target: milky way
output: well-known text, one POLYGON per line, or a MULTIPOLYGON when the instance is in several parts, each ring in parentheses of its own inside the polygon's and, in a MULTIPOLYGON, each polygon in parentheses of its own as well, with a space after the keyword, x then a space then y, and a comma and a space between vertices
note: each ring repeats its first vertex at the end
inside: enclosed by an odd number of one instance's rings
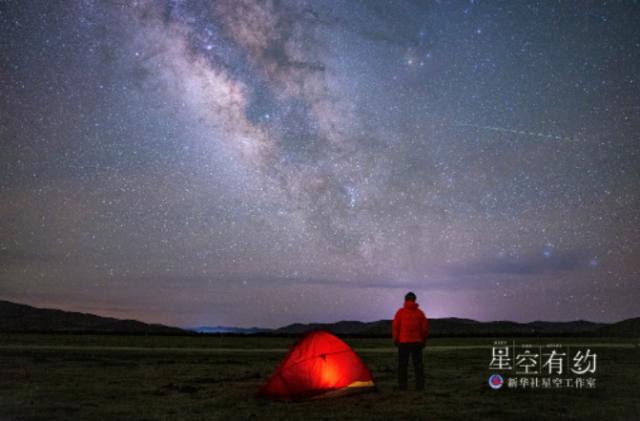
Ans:
POLYGON ((492 4, 477 1, 448 3, 311 1, 307 2, 200 1, 70 2, 11 1, 0 3, 0 299, 184 326, 202 325, 275 326, 296 322, 390 318, 406 290, 414 290, 428 315, 482 319, 615 321, 638 315, 640 224, 639 206, 640 48, 638 6, 540 2, 492 4))

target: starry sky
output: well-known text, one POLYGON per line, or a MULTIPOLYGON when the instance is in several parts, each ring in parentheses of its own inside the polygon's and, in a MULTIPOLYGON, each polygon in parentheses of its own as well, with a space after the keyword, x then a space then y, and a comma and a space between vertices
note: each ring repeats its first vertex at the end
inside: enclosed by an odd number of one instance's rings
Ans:
POLYGON ((275 327, 291 323, 391 318, 408 290, 414 290, 429 317, 466 317, 481 320, 570 320, 615 321, 640 315, 640 138, 640 3, 563 1, 244 1, 0 1, 0 299, 180 326, 218 325, 275 327))

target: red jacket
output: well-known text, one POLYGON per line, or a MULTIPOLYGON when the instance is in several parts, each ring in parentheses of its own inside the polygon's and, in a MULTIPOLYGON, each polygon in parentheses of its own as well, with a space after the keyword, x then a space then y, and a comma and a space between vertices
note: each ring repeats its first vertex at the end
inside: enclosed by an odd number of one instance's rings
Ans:
POLYGON ((418 309, 418 304, 413 301, 405 301, 403 308, 399 309, 396 314, 393 321, 393 336, 394 342, 401 343, 424 343, 427 339, 429 328, 429 322, 422 310, 418 309))

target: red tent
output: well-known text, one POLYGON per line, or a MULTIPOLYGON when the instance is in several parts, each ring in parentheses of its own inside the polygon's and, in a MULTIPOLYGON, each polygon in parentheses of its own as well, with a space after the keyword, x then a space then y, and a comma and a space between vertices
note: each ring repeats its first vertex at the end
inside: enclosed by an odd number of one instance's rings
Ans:
POLYGON ((259 396, 280 399, 297 399, 339 396, 373 390, 375 386, 370 371, 352 349, 344 342, 329 332, 323 331, 314 331, 306 334, 294 344, 282 362, 268 381, 259 392, 259 396))

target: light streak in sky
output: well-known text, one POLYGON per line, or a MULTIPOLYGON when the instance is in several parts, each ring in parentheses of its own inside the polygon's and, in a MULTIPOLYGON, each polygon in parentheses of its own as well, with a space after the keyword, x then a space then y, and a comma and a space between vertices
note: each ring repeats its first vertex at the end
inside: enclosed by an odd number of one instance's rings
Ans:
POLYGON ((455 123, 455 126, 460 127, 467 127, 482 130, 486 130, 504 133, 514 134, 516 135, 558 140, 571 141, 576 141, 579 139, 576 137, 564 136, 560 135, 540 132, 521 130, 510 128, 499 127, 493 126, 483 126, 471 124, 461 123, 455 123))

